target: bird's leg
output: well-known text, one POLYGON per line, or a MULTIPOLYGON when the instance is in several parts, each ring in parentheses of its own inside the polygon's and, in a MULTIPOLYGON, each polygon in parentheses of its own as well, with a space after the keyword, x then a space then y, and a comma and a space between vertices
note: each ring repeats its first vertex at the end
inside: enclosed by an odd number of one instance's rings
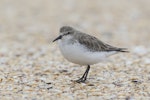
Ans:
POLYGON ((81 82, 85 82, 87 78, 88 73, 90 69, 90 65, 88 65, 86 70, 82 77, 79 79, 75 81, 79 83, 81 82))

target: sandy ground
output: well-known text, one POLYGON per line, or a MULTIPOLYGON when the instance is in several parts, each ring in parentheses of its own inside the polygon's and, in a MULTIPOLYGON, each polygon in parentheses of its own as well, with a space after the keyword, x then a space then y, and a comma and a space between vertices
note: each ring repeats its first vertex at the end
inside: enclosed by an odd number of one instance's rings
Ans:
POLYGON ((150 7, 149 9, 150 0, 112 0, 114 1, 106 0, 35 0, 0 0, 0 100, 58 100, 62 99, 65 100, 78 100, 82 99, 95 100, 126 100, 150 100, 150 7), (88 82, 79 84, 71 81, 77 79, 82 75, 86 68, 85 66, 75 65, 65 60, 61 54, 56 43, 52 43, 52 40, 59 34, 59 28, 64 25, 70 25, 82 31, 89 33, 110 44, 120 47, 127 47, 131 53, 115 55, 111 57, 111 62, 101 63, 92 66, 88 78, 88 82))

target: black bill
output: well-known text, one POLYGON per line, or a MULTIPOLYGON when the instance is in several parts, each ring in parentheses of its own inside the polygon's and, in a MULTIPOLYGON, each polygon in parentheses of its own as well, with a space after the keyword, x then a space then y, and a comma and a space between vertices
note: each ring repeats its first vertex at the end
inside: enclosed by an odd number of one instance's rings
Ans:
POLYGON ((62 38, 61 34, 60 36, 59 36, 55 39, 52 41, 54 42, 62 38))

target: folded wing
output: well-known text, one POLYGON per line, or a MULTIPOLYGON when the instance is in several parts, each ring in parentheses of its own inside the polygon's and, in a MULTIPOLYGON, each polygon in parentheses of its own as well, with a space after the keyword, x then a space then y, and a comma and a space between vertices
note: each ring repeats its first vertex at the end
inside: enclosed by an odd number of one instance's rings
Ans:
POLYGON ((128 52, 126 48, 118 48, 107 44, 97 39, 96 37, 88 35, 89 34, 81 33, 81 35, 78 35, 79 44, 80 42, 82 44, 89 49, 91 51, 97 52, 98 50, 99 52, 102 51, 100 52, 105 51, 110 52, 111 51, 126 52, 128 52))

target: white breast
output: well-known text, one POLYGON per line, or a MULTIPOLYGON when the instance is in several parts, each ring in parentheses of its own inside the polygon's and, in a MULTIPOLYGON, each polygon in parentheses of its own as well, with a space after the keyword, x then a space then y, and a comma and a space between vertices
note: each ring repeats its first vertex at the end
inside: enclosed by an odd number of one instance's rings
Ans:
POLYGON ((58 40, 59 47, 62 54, 67 60, 73 63, 79 64, 82 65, 90 65, 95 64, 102 61, 108 57, 109 56, 116 53, 117 52, 112 51, 114 52, 92 52, 88 50, 82 45, 78 43, 72 44, 67 44, 67 43, 63 41, 62 43, 61 39, 59 42, 58 40))

